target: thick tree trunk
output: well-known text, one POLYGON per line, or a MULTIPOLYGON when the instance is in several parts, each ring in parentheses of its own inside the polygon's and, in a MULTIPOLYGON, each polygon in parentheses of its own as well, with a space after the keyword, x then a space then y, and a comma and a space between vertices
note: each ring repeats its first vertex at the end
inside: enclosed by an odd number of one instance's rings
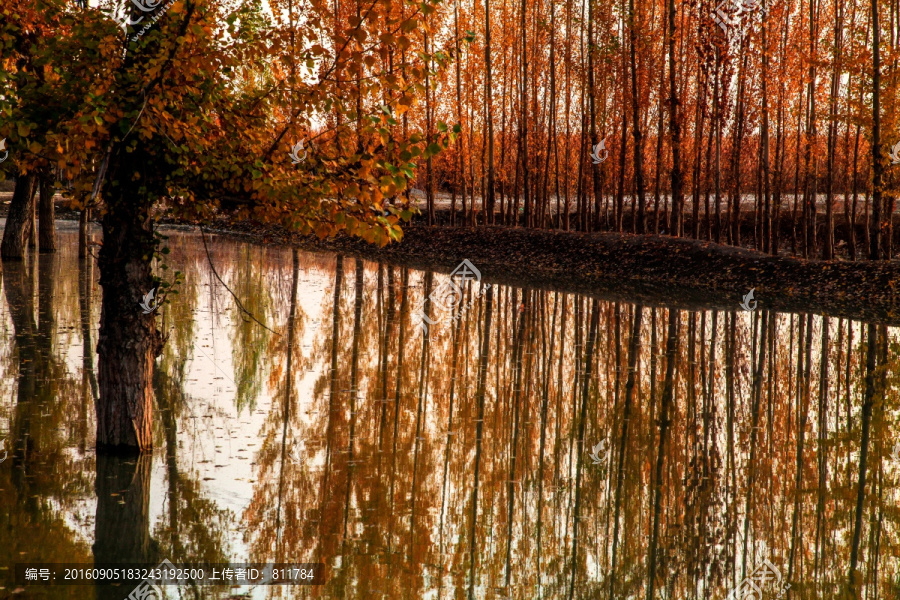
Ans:
POLYGON ((55 231, 55 207, 53 199, 55 192, 54 181, 51 173, 43 173, 39 179, 39 251, 42 253, 55 253, 57 249, 55 231))
POLYGON ((0 256, 5 260, 21 260, 25 254, 27 240, 31 225, 34 210, 33 204, 36 177, 31 173, 17 177, 7 217, 2 240, 0 244, 0 256))
MULTIPOLYGON (((97 501, 95 521, 95 538, 93 549, 95 563, 132 563, 137 564, 153 562, 156 558, 152 555, 149 525, 149 508, 151 473, 151 456, 143 456, 134 461, 100 453, 96 461, 96 489, 97 501)), ((124 593, 118 586, 98 585, 96 589, 98 600, 120 600, 124 593)))
POLYGON ((21 261, 6 265, 3 286, 13 330, 18 362, 17 403, 27 402, 35 397, 36 389, 36 366, 38 353, 36 340, 37 328, 34 317, 34 283, 27 271, 27 265, 21 261))
MULTIPOLYGON (((99 256, 100 283, 103 288, 100 330, 97 348, 99 358, 98 375, 100 398, 97 404, 97 447, 122 452, 149 451, 152 447, 152 375, 155 358, 162 349, 162 341, 156 325, 156 310, 146 315, 138 304, 154 287, 150 261, 155 247, 149 202, 130 186, 120 183, 107 198, 108 208, 102 222, 104 237, 99 256)), ((119 167, 126 171, 131 168, 134 154, 129 156, 119 167)))

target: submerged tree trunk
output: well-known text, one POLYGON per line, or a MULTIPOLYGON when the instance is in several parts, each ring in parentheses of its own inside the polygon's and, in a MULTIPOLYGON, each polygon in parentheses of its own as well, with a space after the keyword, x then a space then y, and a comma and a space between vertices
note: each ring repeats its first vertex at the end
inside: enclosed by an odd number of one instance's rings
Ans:
MULTIPOLYGON (((99 256, 100 282, 103 289, 100 328, 97 350, 99 359, 98 372, 100 398, 97 404, 97 447, 123 452, 148 451, 152 448, 152 420, 153 408, 152 375, 155 358, 162 349, 162 340, 156 325, 156 309, 148 313, 138 304, 155 286, 150 263, 155 247, 149 202, 137 187, 121 180, 107 197, 107 210, 102 222, 104 237, 99 256)), ((125 172, 138 171, 142 166, 140 152, 124 153, 118 168, 125 172)), ((116 168, 110 167, 111 177, 115 177, 116 168)))
POLYGON ((7 217, 2 240, 0 244, 0 255, 5 260, 11 259, 18 260, 24 257, 28 235, 30 231, 33 213, 33 202, 35 187, 35 175, 30 173, 16 178, 16 182, 7 217))
POLYGON ((57 248, 55 232, 55 207, 53 199, 55 192, 54 181, 51 173, 42 173, 39 179, 39 251, 42 253, 51 253, 56 252, 57 248))
MULTIPOLYGON (((94 563, 99 564, 145 564, 153 561, 149 524, 150 514, 151 456, 143 456, 134 461, 101 453, 97 455, 95 484, 97 501, 95 520, 95 540, 93 546, 94 563)), ((98 600, 120 600, 124 593, 118 586, 98 585, 96 589, 98 600)))
POLYGON ((79 259, 85 259, 88 255, 89 232, 90 220, 90 208, 86 207, 82 209, 79 218, 78 256, 79 259))
POLYGON ((36 366, 38 353, 36 340, 37 328, 34 317, 34 281, 27 271, 27 265, 23 261, 6 265, 3 286, 11 321, 13 326, 13 335, 17 352, 18 379, 17 386, 17 403, 21 404, 33 399, 36 394, 36 366))

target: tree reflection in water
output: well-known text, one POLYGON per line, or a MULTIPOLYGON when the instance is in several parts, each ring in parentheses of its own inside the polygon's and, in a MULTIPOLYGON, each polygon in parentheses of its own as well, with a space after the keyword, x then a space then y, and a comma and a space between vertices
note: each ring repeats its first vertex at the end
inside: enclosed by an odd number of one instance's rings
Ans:
MULTIPOLYGON (((234 308, 228 293, 212 276, 196 236, 172 235, 169 265, 186 273, 185 286, 158 317, 169 338, 153 381, 159 413, 154 456, 93 459, 91 401, 96 396, 93 357, 97 291, 90 259, 78 262, 74 235, 61 237, 60 257, 4 266, 0 357, 3 423, 10 460, 0 464, 0 495, 7 510, 0 537, 4 565, 23 560, 91 561, 121 560, 326 562, 330 574, 324 586, 258 589, 255 597, 402 598, 721 598, 766 559, 778 568, 793 598, 899 597, 897 534, 900 461, 890 453, 900 439, 898 329, 831 316, 751 312, 667 307, 663 299, 631 304, 565 293, 467 282, 455 321, 426 300, 448 275, 214 239, 209 246, 220 273, 245 307, 277 333, 267 332, 234 308), (236 475, 244 465, 218 449, 232 443, 254 463, 248 481, 236 475), (442 321, 423 332, 412 317, 420 308, 442 321), (595 465, 587 452, 602 440, 609 452, 595 465), (232 362, 222 361, 211 344, 224 344, 232 362)), ((185 597, 225 597, 225 589, 184 588, 185 597)), ((74 588, 49 588, 51 597, 79 597, 74 588)), ((119 589, 97 588, 96 597, 122 597, 119 589)))

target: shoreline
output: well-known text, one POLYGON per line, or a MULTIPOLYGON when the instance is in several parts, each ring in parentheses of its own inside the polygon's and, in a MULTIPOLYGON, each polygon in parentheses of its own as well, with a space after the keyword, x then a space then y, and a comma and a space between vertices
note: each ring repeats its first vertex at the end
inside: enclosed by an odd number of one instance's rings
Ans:
MULTIPOLYGON (((827 261, 768 255, 754 250, 683 238, 648 235, 569 232, 493 226, 473 228, 415 225, 405 226, 403 241, 380 248, 344 235, 325 239, 295 234, 278 227, 223 218, 203 228, 208 233, 269 245, 294 246, 305 251, 334 253, 421 270, 449 273, 464 259, 469 259, 481 272, 486 282, 586 295, 607 301, 637 303, 650 307, 670 306, 686 310, 741 311, 742 297, 753 288, 758 309, 780 312, 809 313, 900 326, 900 261, 879 262, 838 260, 827 261)), ((157 225, 196 231, 196 224, 160 220, 157 225)), ((56 221, 71 221, 78 213, 68 214, 64 208, 56 221)))
POLYGON ((294 234, 279 229, 245 223, 218 223, 203 230, 220 235, 241 237, 258 243, 294 246, 306 251, 335 253, 407 267, 449 273, 465 258, 477 266, 486 282, 580 294, 600 299, 682 309, 740 311, 743 296, 754 288, 759 309, 780 312, 811 313, 889 325, 900 325, 900 261, 871 263, 867 261, 824 261, 771 256, 760 252, 694 240, 629 234, 568 232, 498 227, 460 228, 415 226, 405 227, 403 241, 379 248, 346 236, 324 239, 294 234))

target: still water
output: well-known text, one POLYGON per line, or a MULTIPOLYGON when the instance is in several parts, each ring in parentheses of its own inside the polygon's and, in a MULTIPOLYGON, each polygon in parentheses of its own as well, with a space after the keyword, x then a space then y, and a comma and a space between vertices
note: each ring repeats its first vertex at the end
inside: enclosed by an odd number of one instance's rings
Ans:
POLYGON ((17 585, 9 580, 15 563, 112 561, 194 563, 322 562, 327 566, 327 583, 313 587, 166 587, 168 598, 710 598, 799 598, 900 598, 900 417, 900 330, 832 317, 743 311, 682 310, 608 302, 566 293, 466 282, 462 298, 445 294, 449 275, 215 237, 208 238, 214 274, 198 233, 170 228, 164 277, 181 270, 185 281, 157 312, 167 343, 157 363, 155 451, 137 460, 98 456, 93 449, 100 288, 95 260, 78 261, 75 223, 60 223, 60 253, 3 267, 0 320, 0 471, 0 598, 124 598, 130 588, 17 585), (416 315, 424 308, 435 322, 425 329, 416 315))

